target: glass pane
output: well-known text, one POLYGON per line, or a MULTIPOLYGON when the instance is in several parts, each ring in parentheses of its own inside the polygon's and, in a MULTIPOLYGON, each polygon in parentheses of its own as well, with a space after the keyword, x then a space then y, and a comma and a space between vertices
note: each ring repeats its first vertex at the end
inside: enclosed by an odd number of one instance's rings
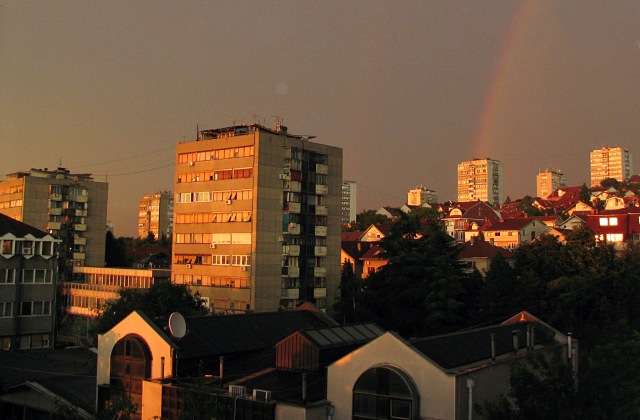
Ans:
POLYGON ((358 394, 355 394, 354 397, 353 414, 367 417, 376 418, 376 400, 375 396, 358 394))
POLYGON ((376 393, 376 373, 375 375, 376 370, 374 369, 366 372, 358 381, 354 387, 354 391, 376 393))
POLYGON ((411 409, 411 402, 402 400, 391 400, 391 418, 396 419, 410 419, 411 409))

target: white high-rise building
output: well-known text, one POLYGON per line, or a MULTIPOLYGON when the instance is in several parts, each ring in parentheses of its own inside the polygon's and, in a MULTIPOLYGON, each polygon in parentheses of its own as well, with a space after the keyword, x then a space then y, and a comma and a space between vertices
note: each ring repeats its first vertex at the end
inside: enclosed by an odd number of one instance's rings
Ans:
POLYGON ((536 184, 537 186, 536 191, 537 197, 546 199, 551 193, 559 188, 563 188, 566 187, 566 179, 563 173, 558 170, 552 170, 551 168, 547 168, 545 171, 539 172, 536 178, 536 184))
POLYGON ((430 204, 434 204, 438 203, 438 197, 436 192, 422 186, 418 186, 414 189, 408 191, 407 198, 407 205, 412 206, 424 206, 430 204))
POLYGON ((462 202, 467 201, 483 201, 495 206, 500 206, 503 202, 503 189, 504 182, 503 167, 500 161, 487 158, 483 159, 475 159, 458 164, 457 170, 458 178, 458 201, 462 202))
POLYGON ((341 214, 341 220, 342 224, 347 224, 351 222, 356 220, 357 210, 357 182, 355 181, 344 180, 342 184, 341 214))
POLYGON ((632 156, 628 149, 617 147, 613 148, 603 147, 604 148, 593 150, 590 154, 591 186, 598 186, 602 180, 609 178, 613 178, 621 182, 627 181, 632 176, 632 156))

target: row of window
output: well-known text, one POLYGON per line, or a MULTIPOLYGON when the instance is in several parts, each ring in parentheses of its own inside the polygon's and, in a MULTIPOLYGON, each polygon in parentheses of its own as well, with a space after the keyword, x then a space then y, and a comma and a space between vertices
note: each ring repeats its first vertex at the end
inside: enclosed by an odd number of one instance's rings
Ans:
POLYGON ((21 185, 15 185, 17 186, 13 186, 2 188, 0 188, 0 196, 18 193, 23 192, 25 186, 21 185))
POLYGON ((175 243, 184 244, 211 244, 215 245, 220 244, 251 244, 251 233, 224 233, 220 234, 204 233, 179 233, 175 235, 175 243))
POLYGON ((241 147, 229 148, 222 149, 185 153, 178 154, 178 163, 186 163, 222 159, 226 159, 239 157, 254 156, 254 146, 245 146, 241 147))
POLYGON ((5 257, 10 257, 14 255, 23 255, 27 256, 40 255, 47 257, 53 256, 54 250, 54 240, 31 240, 9 239, 1 239, 0 254, 5 257))
MULTIPOLYGON (((22 269, 22 278, 21 283, 52 283, 55 276, 55 270, 47 269, 22 269)), ((0 269, 0 284, 16 284, 16 276, 20 269, 0 269)))
MULTIPOLYGON (((296 289, 301 287, 301 282, 299 278, 283 278, 281 285, 282 289, 296 289)), ((326 288, 326 278, 322 277, 313 278, 313 288, 326 288)))
POLYGON ((197 275, 181 274, 176 274, 174 277, 174 283, 179 284, 187 284, 218 287, 246 288, 250 288, 250 278, 244 278, 233 277, 215 276, 197 275))
POLYGON ((226 190, 228 191, 206 191, 183 193, 176 194, 176 203, 203 202, 222 202, 229 203, 236 200, 252 200, 253 196, 253 190, 238 190, 232 191, 226 190))
POLYGON ((233 179, 250 178, 253 176, 253 168, 239 168, 235 169, 228 169, 209 171, 204 172, 184 173, 178 175, 177 182, 182 183, 198 182, 213 181, 233 179))
MULTIPOLYGON (((51 301, 21 301, 18 316, 32 316, 51 315, 51 301)), ((0 302, 0 317, 13 317, 13 312, 14 302, 0 302)))
MULTIPOLYGON (((44 333, 45 334, 22 335, 18 337, 18 349, 41 348, 46 348, 50 347, 50 334, 44 333)), ((12 337, 8 336, 3 336, 5 337, 0 337, 0 348, 6 351, 11 350, 11 343, 12 337)))
POLYGON ((600 218, 599 219, 599 225, 602 226, 618 226, 618 218, 616 217, 602 217, 600 218))
POLYGON ((181 254, 175 255, 175 264, 213 265, 249 266, 251 263, 251 255, 213 255, 181 254))
POLYGON ((9 200, 2 202, 0 202, 0 209, 4 209, 18 207, 22 207, 23 205, 23 200, 21 199, 16 199, 14 200, 9 200))

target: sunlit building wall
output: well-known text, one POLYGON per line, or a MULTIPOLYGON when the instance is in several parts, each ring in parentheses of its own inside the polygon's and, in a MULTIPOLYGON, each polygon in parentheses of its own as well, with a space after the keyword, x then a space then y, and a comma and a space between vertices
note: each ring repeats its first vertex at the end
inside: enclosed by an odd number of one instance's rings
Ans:
POLYGON ((604 146, 603 148, 594 150, 590 153, 591 186, 599 186, 601 181, 608 178, 613 178, 621 182, 627 181, 632 176, 632 156, 629 150, 621 147, 610 148, 604 146))
POLYGON ((272 130, 260 125, 237 125, 230 127, 200 131, 198 140, 178 144, 175 180, 174 221, 172 255, 172 282, 179 284, 188 284, 205 298, 213 312, 273 311, 279 309, 292 309, 307 300, 325 310, 334 300, 340 276, 342 149, 309 141, 314 137, 288 134, 286 127, 278 125, 272 130))
POLYGON ((492 205, 497 206, 501 205, 504 200, 504 182, 503 167, 501 162, 497 160, 488 158, 484 159, 475 159, 460 163, 457 167, 458 180, 457 184, 458 190, 458 202, 473 201, 485 201, 492 205))
POLYGON ((351 222, 356 220, 357 212, 357 182, 345 180, 342 184, 341 214, 342 216, 341 220, 342 224, 347 224, 351 222))
POLYGON ((537 186, 536 191, 537 197, 542 198, 547 198, 551 193, 559 188, 562 188, 566 187, 566 179, 564 174, 558 171, 552 170, 551 168, 547 168, 544 172, 539 172, 536 178, 536 184, 537 186))
POLYGON ((414 189, 410 190, 407 195, 407 205, 412 206, 423 206, 427 204, 434 204, 438 203, 438 197, 436 192, 427 188, 419 186, 414 189))
POLYGON ((139 204, 138 223, 138 236, 145 239, 151 232, 156 239, 160 239, 164 234, 167 238, 171 238, 173 222, 173 193, 166 191, 153 194, 147 194, 142 197, 139 204))

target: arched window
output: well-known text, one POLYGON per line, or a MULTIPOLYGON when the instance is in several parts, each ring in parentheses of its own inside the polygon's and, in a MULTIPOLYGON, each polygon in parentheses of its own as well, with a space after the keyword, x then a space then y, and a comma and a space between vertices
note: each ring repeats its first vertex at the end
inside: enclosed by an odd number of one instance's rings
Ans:
POLYGON ((357 420, 372 419, 417 419, 419 411, 419 397, 413 381, 403 372, 396 368, 389 366, 379 366, 366 371, 355 384, 353 392, 353 419, 357 420))
POLYGON ((110 382, 112 389, 112 396, 125 395, 129 397, 133 403, 137 405, 138 410, 137 414, 141 414, 142 400, 142 380, 150 377, 151 367, 151 355, 148 346, 143 340, 138 337, 129 335, 117 342, 113 349, 111 356, 111 363, 110 382))

